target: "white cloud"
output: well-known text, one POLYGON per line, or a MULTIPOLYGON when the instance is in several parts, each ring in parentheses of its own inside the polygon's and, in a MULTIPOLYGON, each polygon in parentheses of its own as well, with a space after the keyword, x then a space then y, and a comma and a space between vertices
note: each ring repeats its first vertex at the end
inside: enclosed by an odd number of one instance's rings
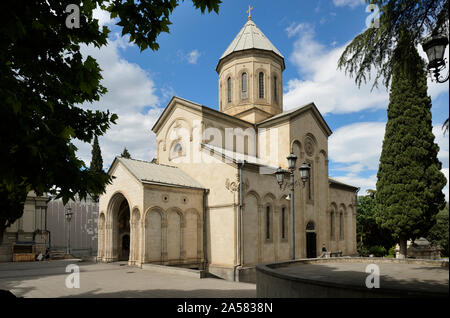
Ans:
MULTIPOLYGON (((100 101, 92 104, 83 104, 82 107, 91 109, 106 110, 116 113, 119 117, 116 125, 112 125, 105 135, 98 138, 102 153, 104 168, 108 168, 114 158, 120 154, 125 146, 134 159, 152 160, 155 155, 155 137, 151 129, 162 111, 160 107, 160 99, 156 94, 155 84, 149 73, 144 70, 138 65, 130 62, 121 57, 121 50, 127 49, 130 45, 126 39, 116 35, 116 39, 108 41, 108 45, 98 49, 91 46, 82 47, 83 56, 90 55, 96 59, 102 71, 103 78, 102 83, 109 91, 101 97, 100 101), (144 112, 144 108, 149 110, 144 112)), ((75 141, 75 145, 79 148, 77 154, 89 166, 91 158, 91 145, 75 141)))
POLYGON ((296 35, 301 31, 304 31, 305 29, 309 29, 311 28, 309 24, 305 23, 298 23, 293 22, 285 29, 289 38, 290 38, 296 35))
POLYGON ((181 62, 186 62, 190 64, 197 64, 198 60, 202 54, 197 49, 193 49, 192 51, 186 53, 184 50, 178 50, 177 53, 178 57, 181 62))
MULTIPOLYGON (((116 35, 116 40, 108 40, 108 45, 98 49, 91 45, 82 47, 81 50, 84 56, 89 55, 96 59, 102 71, 103 80, 101 84, 108 89, 108 93, 104 95, 99 103, 96 103, 95 107, 103 110, 108 109, 117 113, 126 113, 132 111, 138 112, 144 106, 150 105, 154 106, 159 104, 159 99, 156 93, 155 85, 149 74, 138 65, 127 61, 120 56, 120 49, 125 49, 130 46, 127 40, 116 35)), ((92 107, 87 104, 86 107, 92 107)))
POLYGON ((338 163, 345 164, 345 168, 339 170, 347 170, 353 173, 365 170, 377 170, 382 147, 382 143, 384 136, 385 126, 385 122, 360 122, 341 127, 334 131, 329 140, 329 156, 332 161, 338 163))
MULTIPOLYGON (((316 41, 314 29, 308 24, 302 23, 298 24, 291 24, 286 30, 288 37, 298 36, 294 43, 293 51, 289 59, 296 66, 301 77, 288 80, 284 94, 284 105, 287 110, 314 101, 322 114, 331 113, 348 113, 371 109, 386 109, 389 101, 389 92, 380 85, 380 89, 371 90, 372 82, 358 88, 353 79, 337 68, 337 63, 348 42, 338 47, 331 48, 316 41)), ((433 99, 450 89, 448 85, 438 84, 428 79, 429 94, 433 99)), ((419 46, 419 53, 425 58, 425 54, 419 46)), ((448 59, 448 49, 446 55, 448 59)))
POLYGON ((197 49, 195 49, 188 53, 187 58, 188 63, 193 64, 197 64, 197 62, 201 54, 197 49))
POLYGON ((337 62, 346 45, 340 47, 332 48, 323 45, 314 39, 315 34, 313 28, 300 23, 301 27, 292 25, 291 31, 287 30, 288 36, 292 36, 292 30, 297 30, 298 39, 295 41, 293 51, 290 57, 290 61, 296 66, 301 77, 289 80, 285 88, 284 99, 284 104, 286 109, 290 109, 312 101, 314 101, 316 105, 323 114, 331 112, 336 113, 344 113, 355 112, 367 109, 381 109, 386 107, 388 100, 388 95, 385 89, 371 91, 371 85, 363 85, 359 90, 352 78, 346 76, 344 72, 337 70, 337 62))
POLYGON ((449 169, 448 167, 441 170, 441 171, 445 176, 447 180, 447 185, 444 187, 443 192, 444 192, 446 196, 446 200, 448 203, 449 199, 449 169))
POLYGON ((365 3, 365 0, 333 0, 333 4, 338 7, 347 6, 354 8, 365 3))
POLYGON ((443 169, 441 170, 447 178, 447 184, 443 191, 446 195, 446 200, 449 201, 449 137, 448 132, 444 137, 443 132, 441 125, 433 127, 433 132, 436 138, 435 141, 439 146, 440 149, 438 154, 438 158, 442 163, 443 169))
POLYGON ((366 177, 350 174, 344 176, 334 177, 336 180, 352 185, 356 186, 360 188, 358 195, 365 195, 367 194, 367 190, 375 190, 376 188, 377 177, 375 172, 375 174, 371 175, 368 177, 366 177))
POLYGON ((448 133, 444 136, 443 131, 441 125, 439 125, 433 127, 433 133, 435 136, 435 142, 439 145, 440 149, 438 155, 438 159, 442 162, 444 167, 448 167, 449 165, 449 138, 448 133))
MULTIPOLYGON (((375 122, 362 122, 340 127, 329 137, 329 156, 335 167, 330 174, 334 171, 344 172, 343 176, 335 177, 339 180, 357 186, 361 188, 360 194, 365 194, 366 189, 375 189, 376 185, 376 173, 378 169, 385 129, 385 123, 375 122), (370 176, 364 176, 364 172, 370 172, 370 176)), ((449 179, 449 150, 448 135, 444 136, 440 126, 436 126, 432 128, 435 136, 435 142, 439 145, 440 149, 438 156, 443 165, 442 171, 449 179)), ((448 184, 443 190, 446 195, 446 199, 449 200, 449 189, 448 184)))
POLYGON ((93 10, 93 16, 94 18, 99 20, 98 23, 100 28, 101 28, 105 25, 116 23, 117 19, 118 18, 112 19, 111 20, 110 13, 107 11, 103 10, 97 5, 96 9, 93 10))

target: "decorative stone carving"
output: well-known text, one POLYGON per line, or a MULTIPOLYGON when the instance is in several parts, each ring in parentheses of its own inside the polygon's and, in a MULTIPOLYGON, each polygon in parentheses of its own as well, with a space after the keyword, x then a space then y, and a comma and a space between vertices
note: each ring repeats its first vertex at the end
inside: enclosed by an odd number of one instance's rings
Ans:
MULTIPOLYGON (((238 191, 239 189, 239 177, 237 174, 236 181, 231 181, 231 180, 227 178, 225 182, 225 186, 229 191, 234 192, 238 191)), ((250 186, 249 181, 247 177, 242 183, 244 193, 245 192, 250 188, 250 186)))
POLYGON ((305 139, 304 143, 305 145, 305 151, 308 156, 312 157, 314 154, 315 148, 314 150, 315 146, 314 140, 310 136, 306 136, 305 139))
POLYGON ((225 182, 225 188, 232 192, 236 192, 239 188, 238 182, 236 181, 231 181, 228 177, 225 182))

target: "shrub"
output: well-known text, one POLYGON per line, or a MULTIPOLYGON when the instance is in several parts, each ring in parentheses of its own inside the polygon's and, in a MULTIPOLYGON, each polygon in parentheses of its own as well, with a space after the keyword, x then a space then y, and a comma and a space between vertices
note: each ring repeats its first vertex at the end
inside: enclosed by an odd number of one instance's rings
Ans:
POLYGON ((369 252, 368 248, 365 246, 360 242, 358 242, 357 247, 357 251, 359 255, 360 256, 365 257, 369 256, 370 253, 369 252))
POLYGON ((382 246, 373 246, 369 248, 369 253, 374 255, 376 257, 382 257, 387 254, 387 253, 386 249, 382 246))

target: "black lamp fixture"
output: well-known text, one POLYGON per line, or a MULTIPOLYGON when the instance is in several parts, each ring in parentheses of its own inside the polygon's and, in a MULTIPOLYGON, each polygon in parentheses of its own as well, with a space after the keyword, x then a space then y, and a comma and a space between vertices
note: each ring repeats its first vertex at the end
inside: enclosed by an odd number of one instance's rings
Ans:
POLYGON ((73 210, 69 207, 68 206, 67 211, 65 214, 65 217, 68 225, 67 226, 68 234, 67 239, 66 254, 69 255, 70 255, 71 251, 70 240, 70 224, 72 217, 73 213, 70 211, 73 210))
POLYGON ((288 166, 289 170, 293 171, 294 170, 296 165, 297 157, 295 154, 291 153, 290 153, 287 158, 288 162, 288 166))
POLYGON ((445 51, 447 46, 449 42, 447 36, 441 35, 431 35, 422 43, 422 47, 427 55, 429 63, 427 67, 430 72, 433 72, 435 78, 438 83, 442 83, 446 82, 449 78, 448 72, 446 78, 440 78, 440 72, 446 67, 446 62, 444 56, 445 51))
POLYGON ((284 176, 286 172, 285 170, 280 167, 276 170, 275 174, 277 182, 279 184, 280 188, 284 182, 284 176))
POLYGON ((71 212, 71 208, 69 208, 71 207, 67 208, 67 212, 65 214, 66 219, 70 224, 70 222, 72 218, 73 213, 71 212))
POLYGON ((310 175, 310 170, 311 168, 309 164, 305 163, 303 163, 299 168, 300 177, 301 177, 303 183, 304 183, 309 179, 310 175))

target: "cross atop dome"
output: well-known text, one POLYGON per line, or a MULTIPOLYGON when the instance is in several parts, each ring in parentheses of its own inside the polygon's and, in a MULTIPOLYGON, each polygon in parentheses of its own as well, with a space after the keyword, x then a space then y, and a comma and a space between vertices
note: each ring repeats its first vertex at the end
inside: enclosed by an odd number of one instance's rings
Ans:
POLYGON ((249 9, 246 11, 248 14, 248 20, 251 20, 251 10, 253 10, 253 7, 249 5, 249 9))

